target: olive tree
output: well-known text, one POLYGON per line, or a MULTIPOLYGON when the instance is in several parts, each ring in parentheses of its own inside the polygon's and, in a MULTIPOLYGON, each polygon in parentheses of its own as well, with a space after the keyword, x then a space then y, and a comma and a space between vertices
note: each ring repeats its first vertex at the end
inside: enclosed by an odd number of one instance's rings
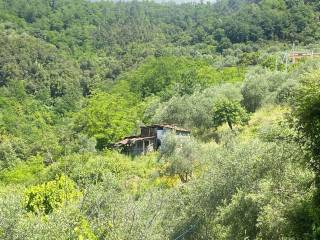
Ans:
POLYGON ((195 166, 198 155, 197 154, 197 145, 195 141, 191 138, 187 137, 176 136, 172 134, 167 134, 164 139, 160 149, 160 154, 163 159, 164 157, 166 168, 165 173, 172 176, 174 175, 178 175, 181 181, 185 183, 189 181, 192 176, 193 171, 195 166))

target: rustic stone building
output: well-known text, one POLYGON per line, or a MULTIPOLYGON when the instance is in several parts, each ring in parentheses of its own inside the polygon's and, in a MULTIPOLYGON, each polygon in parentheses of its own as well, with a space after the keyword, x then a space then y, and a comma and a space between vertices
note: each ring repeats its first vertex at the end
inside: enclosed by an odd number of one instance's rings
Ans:
POLYGON ((155 151, 160 147, 162 139, 166 134, 170 132, 180 136, 186 136, 190 135, 190 131, 186 129, 180 128, 173 125, 166 125, 157 124, 149 126, 141 126, 141 134, 138 136, 131 136, 127 137, 120 141, 115 144, 115 147, 119 149, 123 153, 133 155, 137 155, 144 154, 148 152, 155 151))

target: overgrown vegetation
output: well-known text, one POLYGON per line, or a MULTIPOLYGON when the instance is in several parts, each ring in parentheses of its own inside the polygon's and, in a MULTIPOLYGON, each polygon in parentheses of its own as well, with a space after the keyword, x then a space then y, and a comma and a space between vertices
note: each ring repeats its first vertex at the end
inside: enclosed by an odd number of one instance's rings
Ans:
POLYGON ((122 2, 55 0, 0 0, 0 239, 7 239, 227 239, 320 239, 320 119, 320 61, 316 59, 303 59, 293 64, 287 56, 292 47, 313 50, 318 47, 320 5, 318 1, 288 0, 221 0, 214 3, 184 4, 145 2, 122 2), (113 144, 128 135, 139 134, 139 125, 155 123, 173 124, 193 130, 191 136, 166 135, 159 151, 135 157, 123 155, 112 148, 113 144))

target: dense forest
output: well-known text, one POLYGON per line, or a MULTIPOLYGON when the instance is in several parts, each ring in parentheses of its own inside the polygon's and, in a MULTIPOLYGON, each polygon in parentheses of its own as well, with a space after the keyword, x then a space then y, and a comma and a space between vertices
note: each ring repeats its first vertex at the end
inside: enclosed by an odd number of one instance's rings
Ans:
POLYGON ((0 0, 0 239, 131 239, 171 239, 175 240, 208 239, 320 239, 320 59, 313 57, 292 61, 290 54, 294 51, 320 53, 320 2, 316 0, 220 0, 213 2, 185 3, 141 1, 33 0, 0 0), (114 148, 115 143, 127 136, 139 134, 139 127, 152 124, 171 124, 191 130, 191 137, 182 139, 172 133, 166 136, 159 150, 138 156, 127 155, 114 148))

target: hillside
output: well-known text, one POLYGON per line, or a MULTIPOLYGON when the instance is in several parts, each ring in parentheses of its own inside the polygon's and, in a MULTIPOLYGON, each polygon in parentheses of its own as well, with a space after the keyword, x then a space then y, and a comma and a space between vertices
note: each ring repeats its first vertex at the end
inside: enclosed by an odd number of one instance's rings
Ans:
POLYGON ((319 198, 320 154, 320 81, 320 60, 315 53, 320 53, 320 3, 315 0, 222 0, 209 3, 161 3, 144 1, 28 0, 0 0, 0 239, 162 239, 186 240, 191 239, 320 239, 320 205, 319 198), (167 126, 167 129, 185 129, 185 136, 180 136, 178 130, 162 131, 161 139, 155 131, 155 138, 148 136, 157 146, 143 146, 144 154, 133 154, 129 147, 125 152, 116 143, 125 138, 129 141, 141 141, 140 126, 167 126), (293 62, 291 55, 297 52, 309 54, 293 62))

